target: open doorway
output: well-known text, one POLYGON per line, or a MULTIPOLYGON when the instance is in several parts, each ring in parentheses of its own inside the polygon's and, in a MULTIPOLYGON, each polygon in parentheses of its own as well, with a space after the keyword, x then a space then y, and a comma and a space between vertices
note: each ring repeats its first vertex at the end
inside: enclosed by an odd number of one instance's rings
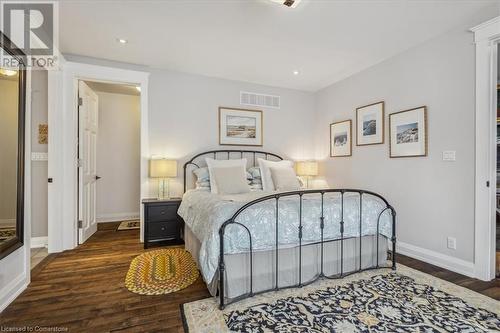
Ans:
POLYGON ((140 199, 141 129, 140 90, 137 86, 131 85, 80 80, 78 86, 78 243, 82 244, 87 240, 100 228, 104 229, 127 230, 140 229, 140 199))

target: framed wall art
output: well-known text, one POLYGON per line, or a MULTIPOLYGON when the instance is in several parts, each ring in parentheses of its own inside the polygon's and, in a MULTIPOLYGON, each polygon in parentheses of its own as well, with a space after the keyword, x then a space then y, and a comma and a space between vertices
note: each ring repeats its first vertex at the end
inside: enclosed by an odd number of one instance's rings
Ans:
POLYGON ((367 145, 384 144, 384 103, 383 101, 360 107, 356 109, 356 145, 359 146, 367 145))
POLYGON ((390 158, 405 157, 427 156, 427 110, 426 105, 413 109, 397 112, 389 115, 390 147, 390 158))
POLYGON ((330 126, 330 157, 346 157, 352 155, 352 120, 346 120, 340 122, 332 123, 330 126))
POLYGON ((219 145, 234 145, 259 146, 263 146, 263 111, 258 110, 239 109, 235 108, 219 107, 219 145))

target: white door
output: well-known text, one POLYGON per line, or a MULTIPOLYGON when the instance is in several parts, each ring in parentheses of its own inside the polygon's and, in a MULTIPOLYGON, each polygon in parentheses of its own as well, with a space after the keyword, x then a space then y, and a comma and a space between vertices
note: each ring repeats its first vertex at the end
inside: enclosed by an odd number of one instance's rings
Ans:
POLYGON ((97 231, 96 208, 96 183, 98 179, 96 168, 96 151, 98 128, 98 96, 83 81, 79 81, 79 127, 78 150, 79 166, 78 170, 79 180, 79 208, 78 212, 79 228, 79 244, 83 243, 93 234, 97 231))

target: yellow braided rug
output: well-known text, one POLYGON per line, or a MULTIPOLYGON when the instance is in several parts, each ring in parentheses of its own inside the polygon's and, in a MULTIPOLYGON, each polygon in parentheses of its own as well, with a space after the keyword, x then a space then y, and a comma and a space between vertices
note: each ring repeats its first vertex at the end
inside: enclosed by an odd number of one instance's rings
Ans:
POLYGON ((140 255, 133 259, 126 277, 125 286, 132 292, 144 295, 157 295, 171 293, 185 288, 195 282, 199 275, 196 265, 189 252, 181 248, 169 248, 150 251, 140 255))

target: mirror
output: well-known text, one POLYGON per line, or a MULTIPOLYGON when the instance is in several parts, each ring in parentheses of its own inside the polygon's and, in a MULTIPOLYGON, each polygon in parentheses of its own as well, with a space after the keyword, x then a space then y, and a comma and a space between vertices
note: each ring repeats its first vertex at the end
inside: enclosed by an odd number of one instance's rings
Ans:
MULTIPOLYGON (((23 245, 24 233, 24 157, 24 139, 25 109, 24 101, 25 91, 25 72, 22 67, 13 68, 0 66, 0 259, 6 256, 23 245)), ((13 54, 5 48, 7 39, 0 32, 0 46, 7 54, 17 59, 17 55, 13 54)), ((5 59, 2 54, 1 60, 5 59)))

